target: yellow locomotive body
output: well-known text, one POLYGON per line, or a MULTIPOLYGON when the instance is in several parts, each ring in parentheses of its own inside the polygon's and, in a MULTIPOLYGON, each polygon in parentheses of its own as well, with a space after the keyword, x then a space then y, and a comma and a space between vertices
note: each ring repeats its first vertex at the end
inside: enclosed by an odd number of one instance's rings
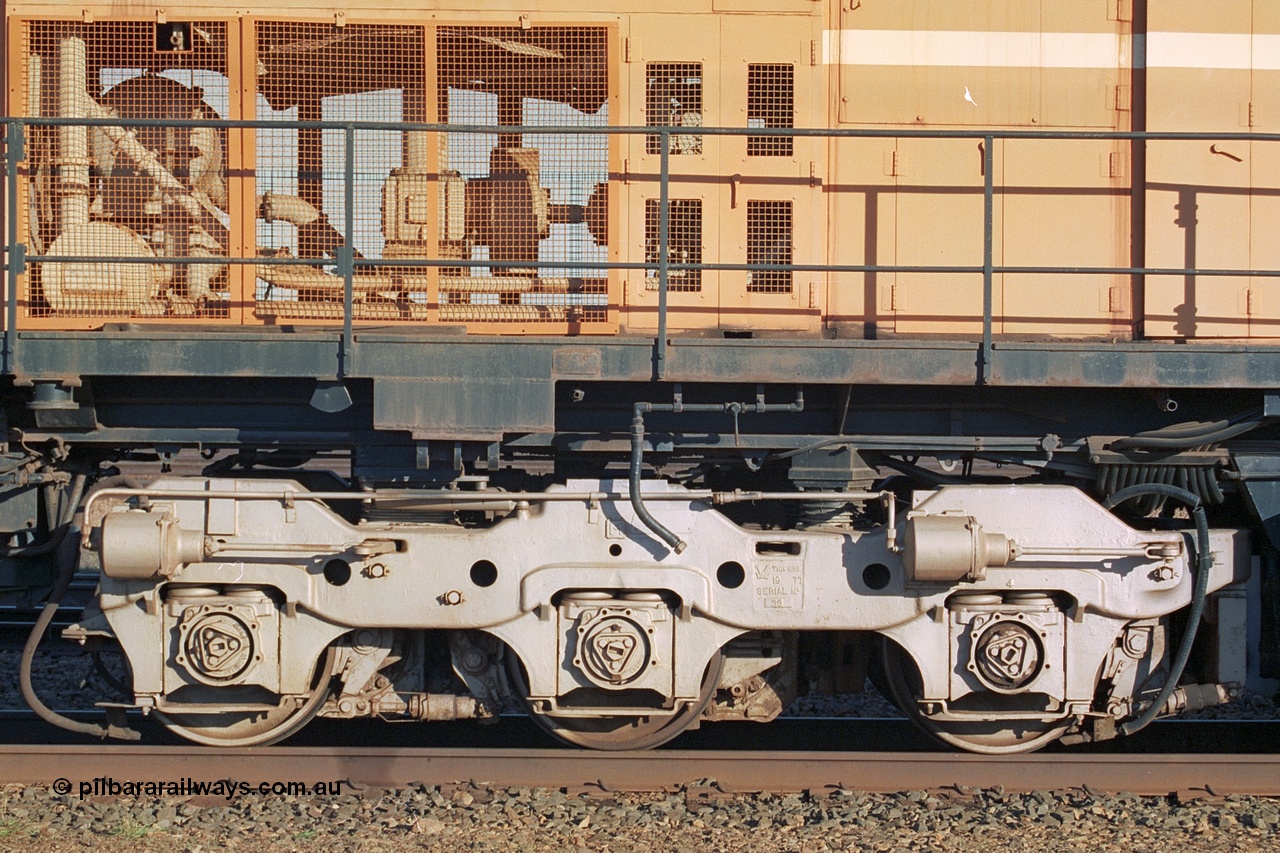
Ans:
POLYGON ((34 126, 17 215, 29 255, 103 260, 37 263, 23 278, 17 322, 24 328, 94 328, 108 322, 288 323, 341 321, 344 307, 337 248, 351 233, 355 323, 464 324, 469 331, 604 333, 657 328, 663 139, 668 153, 667 308, 670 330, 784 331, 857 337, 896 334, 974 335, 982 330, 984 261, 991 264, 992 332, 1022 337, 1270 338, 1280 326, 1280 301, 1265 280, 1239 276, 1133 274, 1130 270, 1265 270, 1280 266, 1280 248, 1265 236, 1280 224, 1280 144, 1229 138, 1231 134, 1280 130, 1273 102, 1280 89, 1280 14, 1261 0, 1155 3, 1136 36, 1129 0, 947 2, 716 0, 642 5, 634 11, 560 3, 470 9, 443 3, 245 9, 225 4, 8 5, 8 114, 101 120, 95 127, 34 126), (159 129, 105 121, 109 120, 234 120, 245 125, 159 129), (1228 139, 1130 139, 1125 131, 1224 133, 1228 139), (984 254, 984 162, 992 164, 991 251, 984 254), (1000 135, 1009 131, 1070 132, 1072 139, 1000 135), (111 262, 168 257, 182 264, 111 262), (938 139, 921 131, 972 131, 938 139))

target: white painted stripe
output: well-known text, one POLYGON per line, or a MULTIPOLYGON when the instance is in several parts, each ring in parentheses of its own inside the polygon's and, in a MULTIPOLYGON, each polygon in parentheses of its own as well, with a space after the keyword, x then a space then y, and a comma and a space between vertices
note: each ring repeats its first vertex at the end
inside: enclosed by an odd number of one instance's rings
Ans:
MULTIPOLYGON (((1129 35, 1102 33, 864 30, 827 30, 824 34, 824 63, 865 66, 999 67, 1078 68, 1130 68, 1133 62, 1129 35)), ((1153 32, 1147 35, 1147 68, 1280 70, 1280 35, 1153 32)))
POLYGON ((1177 68, 1259 70, 1280 70, 1280 34, 1220 34, 1160 32, 1148 36, 1148 68, 1177 68))

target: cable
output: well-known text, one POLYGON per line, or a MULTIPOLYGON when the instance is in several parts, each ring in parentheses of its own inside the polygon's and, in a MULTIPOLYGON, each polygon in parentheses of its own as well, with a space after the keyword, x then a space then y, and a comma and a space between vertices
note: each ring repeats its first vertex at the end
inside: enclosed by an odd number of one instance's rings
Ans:
POLYGON ((1188 491, 1164 484, 1144 484, 1130 487, 1117 492, 1104 501, 1103 506, 1109 510, 1134 497, 1156 495, 1181 501, 1188 505, 1196 524, 1197 542, 1196 566, 1191 605, 1188 614, 1188 625, 1171 666, 1168 678, 1154 702, 1138 717, 1120 726, 1121 734, 1130 735, 1143 729, 1156 718, 1176 689, 1190 655, 1206 603, 1210 568, 1212 564, 1207 517, 1199 497, 1188 491))
POLYGON ((1117 450, 1130 448, 1145 449, 1188 449, 1203 445, 1224 441, 1259 427, 1264 423, 1264 415, 1259 409, 1225 420, 1210 422, 1190 422, 1139 433, 1111 442, 1106 449, 1117 450))

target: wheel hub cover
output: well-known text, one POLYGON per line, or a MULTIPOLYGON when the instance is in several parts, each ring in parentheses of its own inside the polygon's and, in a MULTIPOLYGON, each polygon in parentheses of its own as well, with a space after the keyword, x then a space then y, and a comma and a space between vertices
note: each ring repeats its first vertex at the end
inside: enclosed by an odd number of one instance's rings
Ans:
POLYGON ((178 660, 192 676, 204 683, 217 686, 235 682, 243 677, 252 666, 256 657, 252 630, 244 621, 229 613, 206 613, 189 623, 182 646, 183 654, 178 660))
POLYGON ((615 687, 634 681, 645 671, 649 661, 649 644, 645 630, 635 621, 619 615, 599 617, 582 628, 578 666, 588 679, 603 687, 615 687))
POLYGON ((1026 687, 1038 676, 1042 668, 1042 657, 1038 640, 1032 631, 1021 622, 1001 621, 987 627, 974 644, 975 672, 984 685, 995 691, 1005 693, 1016 692, 1026 687))

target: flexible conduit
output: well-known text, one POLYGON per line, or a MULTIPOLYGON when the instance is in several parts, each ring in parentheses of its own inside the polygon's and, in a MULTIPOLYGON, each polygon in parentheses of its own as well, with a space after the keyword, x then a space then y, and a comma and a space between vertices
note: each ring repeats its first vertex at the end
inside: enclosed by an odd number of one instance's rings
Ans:
POLYGON ((1150 483, 1132 486, 1117 492, 1106 499, 1103 506, 1110 509, 1132 498, 1153 495, 1174 499, 1184 503, 1190 508, 1196 526, 1197 542, 1196 566, 1191 604, 1188 613, 1188 625, 1171 666, 1168 678, 1157 697, 1140 716, 1120 726, 1121 734, 1130 735, 1143 729, 1154 720, 1173 694, 1182 675, 1191 652, 1206 603, 1209 575, 1212 562, 1207 518, 1200 498, 1191 492, 1164 484, 1150 483))

